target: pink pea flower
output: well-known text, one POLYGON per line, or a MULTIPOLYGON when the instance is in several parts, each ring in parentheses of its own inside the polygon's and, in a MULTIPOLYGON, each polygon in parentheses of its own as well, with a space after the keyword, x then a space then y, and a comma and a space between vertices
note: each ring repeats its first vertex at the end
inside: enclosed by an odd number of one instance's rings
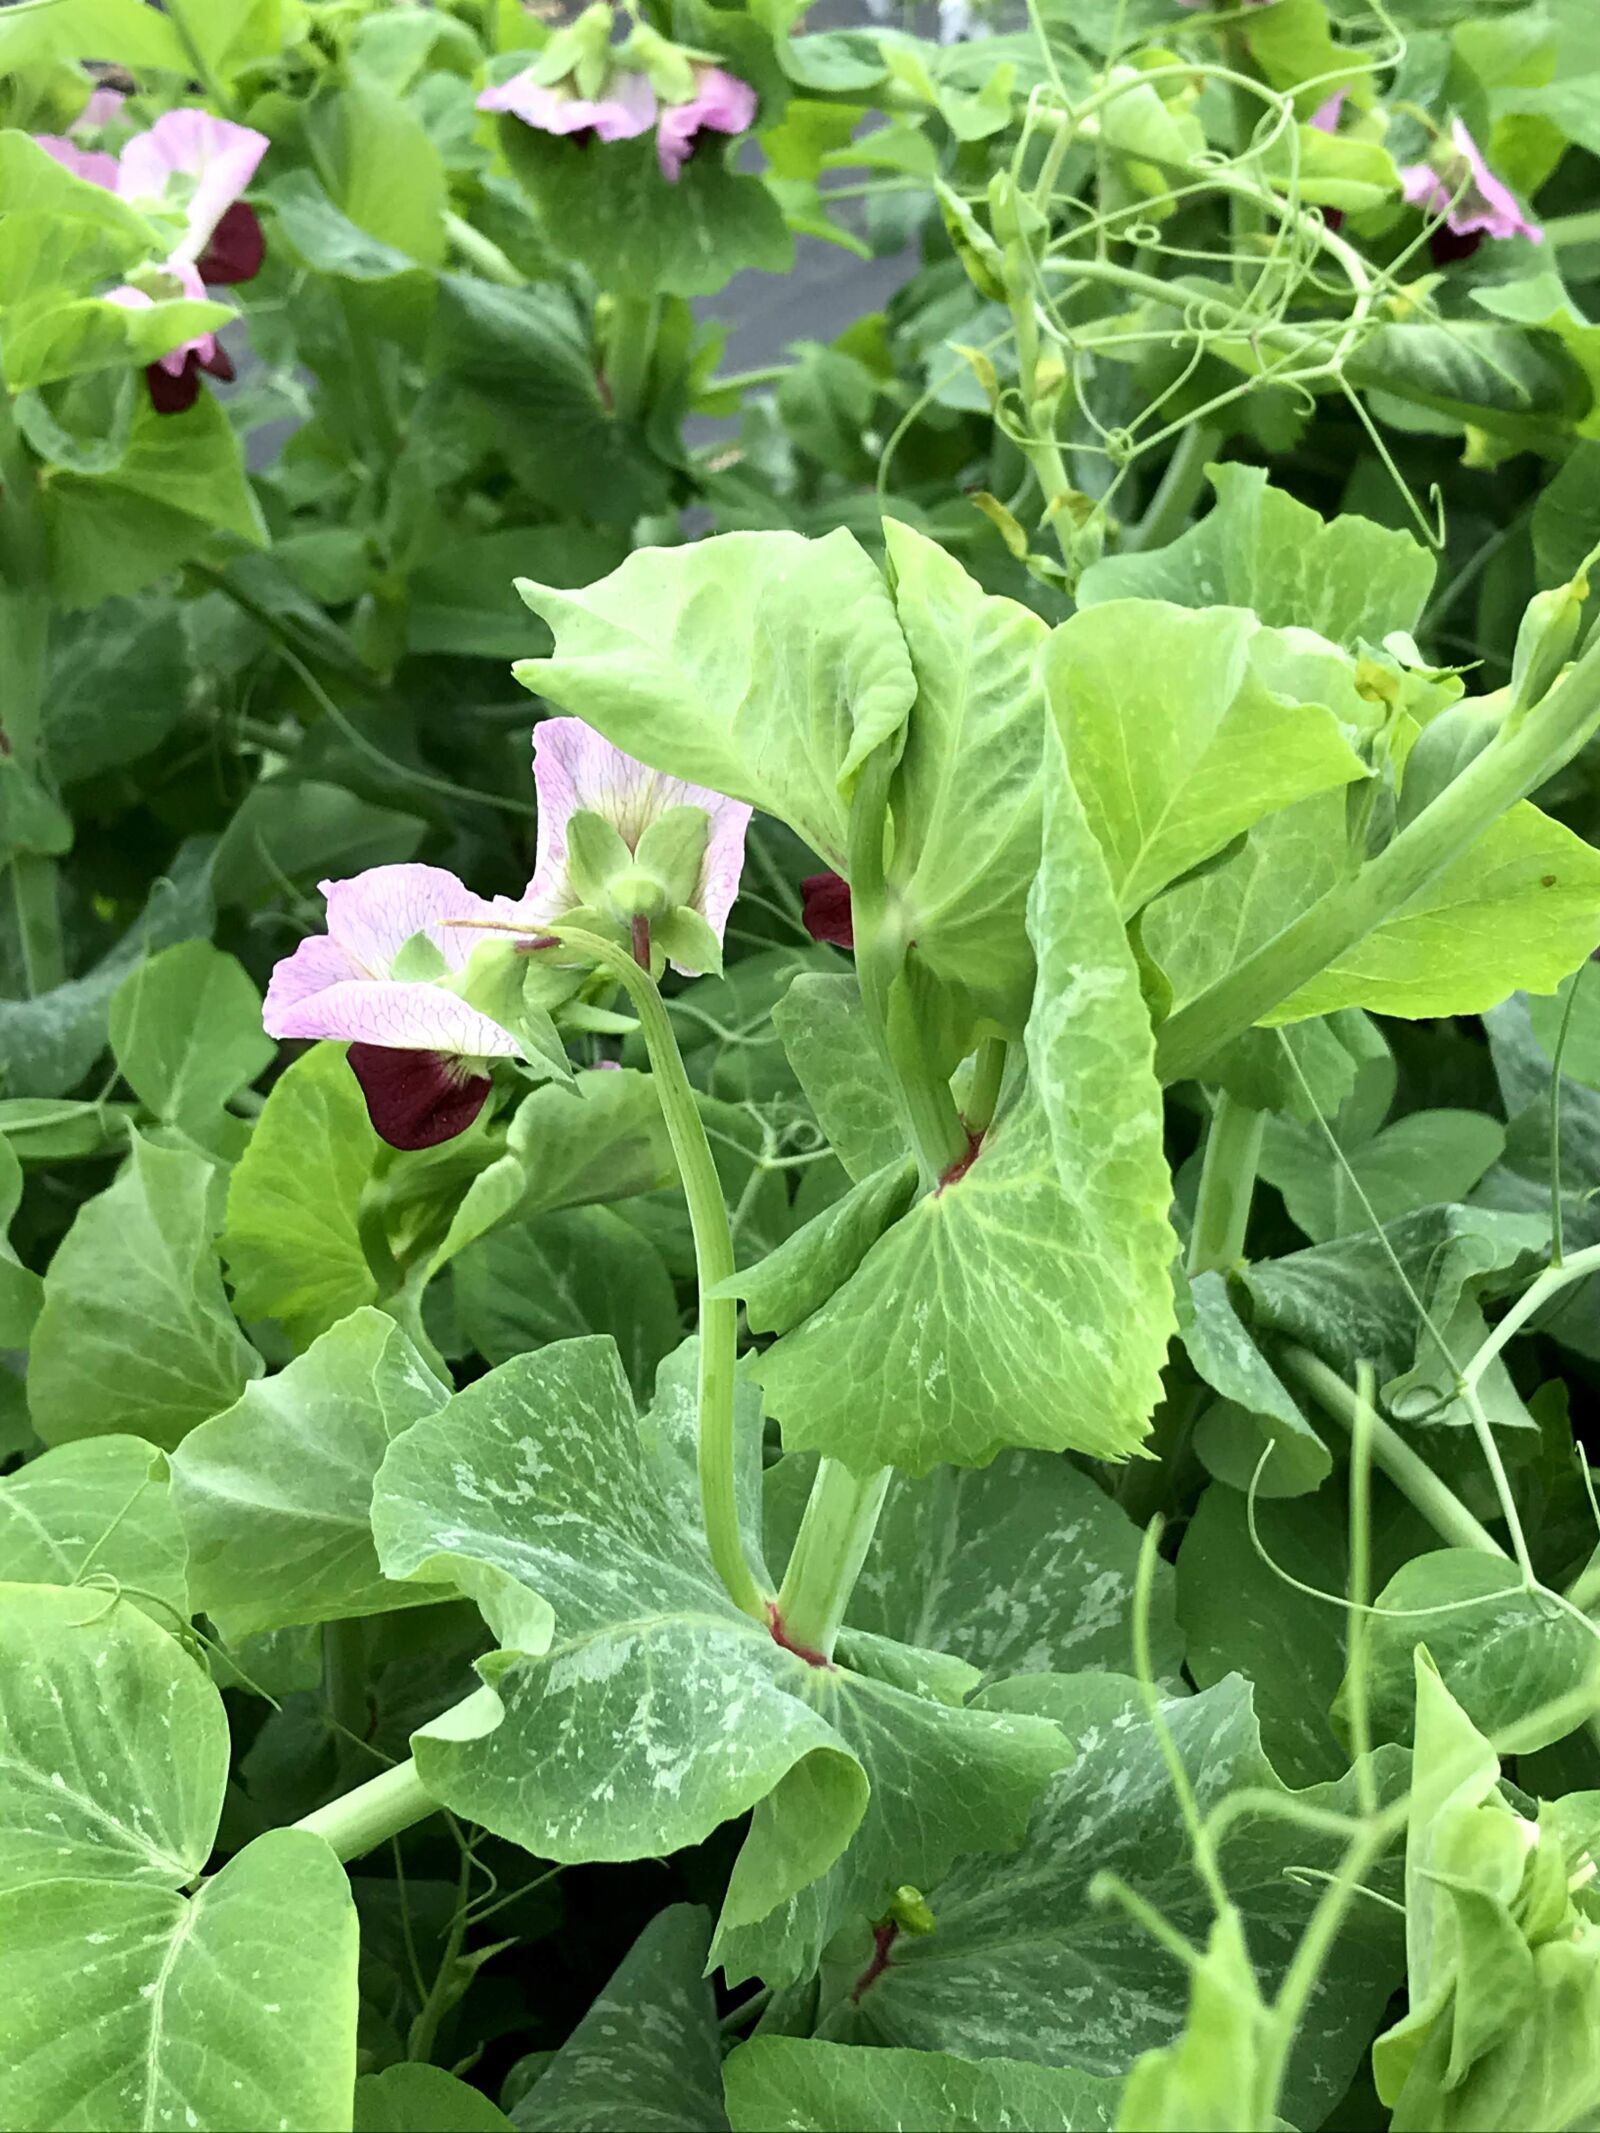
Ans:
POLYGON ((1543 242, 1544 230, 1526 219, 1510 190, 1494 175, 1465 125, 1455 118, 1451 128, 1452 152, 1438 146, 1431 161, 1403 167, 1400 173, 1405 200, 1429 216, 1444 218, 1429 240, 1437 264, 1471 255, 1485 236, 1501 240, 1521 235, 1536 243, 1543 242))
POLYGON ((73 123, 73 131, 102 129, 115 123, 126 100, 126 92, 103 84, 93 90, 85 106, 73 123))
POLYGON ((485 89, 476 100, 476 108, 486 112, 510 114, 535 129, 556 135, 613 142, 643 134, 656 119, 656 95, 646 75, 624 71, 614 76, 603 98, 582 98, 565 80, 549 86, 538 81, 531 66, 502 84, 485 89))
POLYGON ((1337 134, 1343 107, 1348 95, 1348 88, 1340 87, 1318 107, 1309 120, 1310 127, 1330 135, 1337 134))
POLYGON ((748 131, 756 116, 757 98, 753 87, 718 67, 699 64, 694 66, 695 93, 687 102, 662 107, 657 124, 657 157, 662 174, 670 182, 677 182, 683 167, 695 151, 700 132, 710 130, 733 136, 748 131))
MULTIPOLYGON (((184 231, 161 271, 172 287, 162 293, 203 299, 207 285, 232 285, 254 278, 266 249, 258 216, 241 198, 270 143, 265 135, 198 110, 180 109, 165 113, 151 128, 127 142, 119 156, 83 149, 63 136, 37 136, 37 145, 77 176, 112 192, 143 211, 182 214, 184 231)), ((145 368, 152 404, 162 413, 182 412, 196 403, 202 372, 230 381, 235 367, 212 333, 192 338, 145 368)), ((127 284, 109 293, 109 300, 129 309, 148 308, 158 299, 150 287, 127 284)))
POLYGON ((272 1037, 345 1040, 374 1128, 391 1145, 405 1149, 429 1148, 467 1129, 490 1094, 489 1060, 518 1053, 512 1035, 451 990, 443 979, 462 970, 485 933, 452 921, 515 918, 518 908, 504 899, 482 900, 446 870, 418 863, 374 867, 348 880, 322 882, 329 931, 305 940, 273 972, 263 1010, 263 1026, 272 1037), (395 977, 391 970, 402 948, 420 933, 437 949, 445 970, 434 977, 395 977))
POLYGON ((710 822, 699 878, 687 900, 721 942, 739 887, 751 807, 699 786, 656 772, 620 750, 577 717, 555 717, 540 722, 534 733, 534 776, 538 806, 535 870, 522 902, 526 908, 552 921, 587 900, 570 877, 568 828, 574 813, 592 811, 615 829, 630 853, 636 851, 646 831, 672 808, 702 808, 710 822))

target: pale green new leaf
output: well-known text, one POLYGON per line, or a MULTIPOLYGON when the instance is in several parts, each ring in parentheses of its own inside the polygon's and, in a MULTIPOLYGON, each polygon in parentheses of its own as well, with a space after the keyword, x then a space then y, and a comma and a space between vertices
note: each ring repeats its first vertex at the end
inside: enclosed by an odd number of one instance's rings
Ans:
POLYGON ((868 754, 900 733, 917 689, 890 597, 877 570, 843 528, 816 541, 788 532, 732 533, 677 548, 640 550, 599 583, 574 593, 519 580, 523 596, 555 634, 555 656, 518 664, 517 678, 560 709, 576 713, 620 747, 659 770, 747 801, 785 821, 834 867, 846 864, 846 802, 868 754))
POLYGON ((757 2036, 733 2051, 722 2068, 732 2133, 933 2133, 972 2133, 972 2128, 1028 2128, 1030 2133, 1109 2133, 1115 2123, 1119 2083, 1113 2079, 1003 2058, 972 2060, 932 2051, 859 2047, 806 2038, 757 2036))
POLYGON ((1044 847, 1028 918, 1040 975, 1026 1037, 1028 1077, 1012 1085, 967 1174, 925 1197, 868 1252, 854 1278, 826 1305, 762 1355, 756 1371, 791 1449, 818 1449, 862 1471, 888 1463, 920 1475, 939 1462, 981 1466, 1007 1443, 1125 1457, 1145 1434, 1173 1321, 1169 1267, 1177 1247, 1166 1215, 1170 1190, 1147 1012, 1104 865, 1052 736, 1047 751, 1044 847))
POLYGON ((1076 593, 1080 608, 1122 598, 1158 599, 1196 608, 1223 606, 1250 608, 1264 624, 1283 629, 1306 629, 1353 650, 1364 640, 1377 645, 1391 631, 1416 629, 1435 577, 1435 561, 1413 537, 1350 514, 1328 521, 1269 483, 1264 469, 1222 463, 1207 470, 1218 500, 1206 519, 1157 551, 1105 558, 1083 573, 1076 593))
POLYGON ((71 1586, 92 1578, 140 1589, 132 1596, 166 1628, 190 1612, 186 1573, 187 1548, 170 1491, 166 1460, 147 1443, 132 1437, 107 1436, 62 1445, 32 1460, 0 1481, 0 1559, 9 1578, 19 1582, 71 1586))
POLYGON ((773 1012, 773 1024, 810 1104, 847 1173, 859 1184, 906 1154, 906 1134, 889 1072, 868 1028, 856 978, 806 973, 797 978, 773 1012))
POLYGON ((321 1043, 293 1063, 274 1086, 230 1182, 222 1252, 241 1317, 278 1319, 297 1346, 304 1347, 347 1314, 377 1299, 377 1286, 361 1243, 359 1205, 380 1144, 342 1046, 321 1043))
POLYGON ((650 1921, 570 2036, 511 2113, 511 2123, 529 2133, 721 2133, 727 2124, 722 2107, 720 2046, 715 1997, 705 1970, 711 1923, 706 1911, 684 1903, 667 1906, 650 1921))
MULTIPOLYGON (((209 1856, 227 1777, 230 1739, 221 1699, 199 1661, 139 1609, 97 1590, 11 1584, 0 1586, 0 1890, 25 1890, 41 1881, 94 1879, 166 1889, 198 1876, 209 1856)), ((58 1984, 64 1976, 58 1961, 51 1970, 58 1984)))
POLYGON ((45 1276, 45 1303, 30 1346, 29 1403, 36 1430, 47 1443, 105 1434, 133 1434, 170 1450, 195 1426, 232 1403, 263 1366, 228 1311, 214 1246, 214 1170, 200 1154, 156 1147, 133 1134, 129 1164, 114 1184, 82 1207, 45 1276))
POLYGON ((958 989, 973 1011, 1018 1029, 1027 1016, 1034 961, 1024 923, 1028 890, 1039 865, 1040 773, 1047 716, 1039 661, 1050 632, 1038 615, 1014 601, 989 595, 937 544, 890 518, 884 525, 896 610, 914 670, 917 695, 891 797, 896 832, 889 887, 919 961, 940 981, 958 989))
POLYGON ((120 1070, 143 1104, 162 1119, 193 1130, 207 1126, 219 1109, 255 1079, 275 1055, 275 1042, 261 1030, 261 996, 241 964, 206 941, 196 940, 171 946, 132 970, 112 998, 109 1011, 110 1042, 120 1070))
POLYGON ((1276 672, 1284 647, 1244 609, 1218 608, 1197 612, 1158 601, 1126 600, 1083 610, 1054 633, 1044 659, 1051 704, 1089 824, 1106 854, 1122 913, 1129 918, 1166 886, 1216 853, 1257 821, 1315 793, 1343 786, 1367 774, 1332 708, 1284 692, 1298 677, 1276 672))
POLYGON ((10 2063, 0 2068, 0 2120, 18 2133, 143 2133, 151 2127, 275 2127, 291 2133, 341 2133, 350 2127, 355 2070, 358 1928, 346 1875, 325 1843, 310 1833, 276 1829, 248 1844, 193 1896, 130 1883, 62 1879, 0 1895, 0 1974, 10 2063), (76 1951, 70 1966, 60 1962, 64 1947, 76 1951))
POLYGON ((173 1457, 173 1492, 190 1547, 190 1589, 195 1607, 213 1618, 227 1644, 267 1629, 413 1607, 432 1596, 415 1585, 390 1582, 380 1573, 370 1533, 372 1485, 390 1442, 450 1397, 391 1317, 365 1306, 322 1335, 282 1371, 249 1387, 236 1404, 192 1434, 173 1457))
POLYGON ((931 1876, 968 1844, 989 1850, 1019 1840, 1029 1803, 1068 1749, 1053 1725, 932 1703, 913 1683, 925 1655, 869 1651, 869 1671, 813 1666, 732 1605, 712 1569, 696 1516, 685 1430, 693 1415, 674 1377, 641 1427, 610 1341, 569 1341, 502 1366, 391 1445, 374 1497, 374 1534, 388 1575, 453 1580, 478 1601, 503 1649, 478 1664, 494 1695, 462 1720, 425 1726, 412 1742, 428 1790, 454 1809, 551 1860, 644 1858, 692 1844, 779 1789, 736 1867, 723 1926, 753 1927, 830 1868, 856 1835, 842 1872, 812 1907, 814 1931, 824 1940, 842 1913, 879 1911, 906 1872, 931 1876), (919 1778, 914 1798, 872 1780, 880 1754, 919 1778))

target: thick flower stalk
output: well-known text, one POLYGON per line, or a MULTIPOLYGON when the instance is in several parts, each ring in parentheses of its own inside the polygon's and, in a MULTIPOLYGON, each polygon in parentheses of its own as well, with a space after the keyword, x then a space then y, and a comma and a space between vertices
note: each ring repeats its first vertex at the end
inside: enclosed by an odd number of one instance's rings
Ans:
MULTIPOLYGON (((38 145, 78 177, 112 191, 172 233, 172 247, 163 261, 137 270, 131 280, 110 292, 108 300, 133 310, 177 297, 203 299, 208 286, 228 286, 249 280, 260 270, 265 248, 259 219, 242 198, 270 142, 262 133, 187 107, 164 114, 151 128, 127 141, 120 154, 86 149, 67 136, 39 136, 38 145)), ((211 332, 189 338, 146 368, 152 402, 160 413, 183 412, 199 395, 201 371, 228 381, 234 374, 233 363, 211 332)))

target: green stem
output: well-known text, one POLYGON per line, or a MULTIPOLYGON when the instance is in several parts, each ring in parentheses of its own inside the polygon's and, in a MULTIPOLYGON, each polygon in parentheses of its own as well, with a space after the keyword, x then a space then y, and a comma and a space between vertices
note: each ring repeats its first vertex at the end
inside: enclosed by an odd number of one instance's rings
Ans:
POLYGON ((851 807, 849 831, 850 882, 857 974, 865 1016, 893 1076, 911 1146, 917 1155, 925 1191, 930 1189, 967 1153, 967 1137, 948 1085, 925 1058, 920 1030, 904 978, 907 943, 891 909, 885 880, 884 847, 893 764, 887 748, 879 748, 864 766, 851 807))
POLYGON ((981 1135, 987 1131, 994 1118, 1005 1071, 1008 1047, 1005 1039, 990 1037, 980 1043, 966 1100, 961 1113, 962 1120, 969 1134, 981 1135))
POLYGON ((737 1270, 726 1202, 694 1093, 685 1071, 668 1012, 655 983, 628 952, 593 934, 557 925, 548 930, 563 943, 604 967, 627 992, 641 1029, 688 1207, 695 1250, 699 1311, 698 1464, 705 1535, 712 1560, 735 1604, 757 1620, 767 1621, 766 1602, 745 1555, 738 1511, 736 1480, 735 1398, 739 1306, 735 1298, 714 1293, 737 1270))
POLYGON ((1541 1273, 1503 1316, 1463 1368, 1461 1375, 1464 1386, 1475 1387, 1512 1338, 1555 1296, 1565 1288, 1600 1269, 1600 1244, 1585 1248, 1557 1266, 1551 1266, 1541 1273))
POLYGON ((445 232, 452 248, 482 278, 503 287, 522 288, 527 286, 528 277, 520 272, 502 249, 465 219, 447 210, 444 216, 445 232))
POLYGON ((1267 1115, 1238 1102, 1225 1090, 1218 1090, 1207 1135, 1186 1269, 1191 1278, 1207 1271, 1228 1271, 1244 1259, 1246 1237, 1267 1115))
POLYGON ((729 392, 740 392, 779 384, 796 366, 786 363, 755 368, 740 372, 718 374, 698 390, 698 398, 705 399, 729 392))
MULTIPOLYGON (((43 720, 48 668, 50 623, 50 569, 47 535, 39 508, 37 472, 16 424, 12 399, 0 382, 0 736, 19 766, 37 778, 45 773, 43 720)), ((48 856, 19 852, 9 868, 24 982, 31 997, 52 989, 65 979, 56 861, 48 856)))
POLYGON ((361 1617, 324 1623, 322 1637, 324 1703, 336 1730, 335 1743, 341 1769, 349 1764, 356 1743, 366 1743, 371 1718, 368 1696, 366 1623, 361 1617))
POLYGON ((407 2035, 406 2057, 409 2061, 426 2063, 431 2060, 439 2025, 451 2002, 451 1993, 458 1985, 456 1974, 467 1931, 472 1860, 470 1851, 463 1845, 455 1909, 429 1992, 407 2035))
POLYGON ((1468 852, 1506 810, 1553 775, 1600 726, 1600 645, 1595 645, 1515 728, 1505 728, 1390 844, 1350 879, 1332 888, 1288 927, 1166 1021, 1157 1036, 1157 1072, 1166 1084, 1191 1077, 1222 1047, 1343 956, 1468 852))
POLYGON ((890 1468, 881 1468, 861 1477, 835 1459, 825 1458, 820 1463, 775 1608, 787 1642, 830 1660, 848 1602, 871 1544, 891 1476, 890 1468))
POLYGON ((1305 1349, 1290 1346, 1277 1356, 1282 1368, 1311 1394, 1320 1406, 1354 1436, 1359 1427, 1370 1440, 1374 1460, 1448 1544, 1506 1559, 1502 1548, 1463 1503, 1389 1424, 1369 1409, 1363 1417, 1357 1395, 1338 1374, 1305 1349))
POLYGON ((1206 482, 1206 467, 1223 440, 1220 427, 1198 422, 1181 435, 1144 515, 1122 544, 1126 553, 1162 548, 1184 531, 1192 508, 1206 482))
POLYGON ((621 421, 637 421, 647 401, 649 378, 659 320, 659 300, 613 296, 610 300, 611 310, 605 338, 604 369, 615 415, 621 421))
MULTIPOLYGON (((342 1861, 360 1857, 438 1811, 438 1804, 423 1786, 414 1760, 408 1759, 298 1820, 292 1827, 324 1838, 342 1861)), ((458 1712, 491 1692, 481 1689, 455 1708, 458 1712)))

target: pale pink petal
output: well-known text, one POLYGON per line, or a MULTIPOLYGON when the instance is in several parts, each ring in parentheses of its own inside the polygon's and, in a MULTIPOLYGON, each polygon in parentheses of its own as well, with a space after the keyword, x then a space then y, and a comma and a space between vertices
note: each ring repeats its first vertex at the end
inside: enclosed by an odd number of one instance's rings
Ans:
POLYGON ((579 97, 563 84, 541 85, 530 68, 502 84, 484 90, 477 99, 477 109, 513 115, 535 129, 561 136, 591 130, 608 143, 646 132, 656 117, 656 97, 647 77, 634 72, 616 75, 605 97, 592 100, 579 97))
POLYGON ((268 1033, 279 1037, 329 1039, 369 1043, 395 1049, 431 1051, 460 1056, 513 1056, 519 1050, 511 1035, 438 983, 355 978, 336 983, 283 1010, 268 1033))
POLYGON ((118 157, 104 151, 83 149, 64 136, 54 135, 33 136, 35 144, 59 164, 79 178, 109 191, 117 192, 119 179, 118 157))
POLYGON ((696 66, 696 94, 684 103, 663 108, 657 126, 657 153, 660 169, 669 182, 677 182, 700 131, 708 129, 731 135, 746 132, 754 121, 757 105, 756 92, 746 83, 718 67, 696 66))
POLYGON ((243 195, 270 143, 265 135, 198 110, 185 108, 165 113, 152 128, 129 141, 122 151, 118 187, 121 196, 134 204, 173 205, 185 215, 186 231, 177 255, 191 262, 199 257, 226 209, 243 195), (179 178, 188 181, 181 189, 173 184, 179 178))
POLYGON ((74 128, 101 129, 115 122, 126 100, 125 93, 116 89, 102 86, 93 91, 87 103, 74 122, 74 128))
POLYGON ((578 718, 560 717, 543 720, 534 732, 534 776, 538 808, 535 871, 522 901, 527 911, 554 919, 579 901, 567 878, 567 825, 575 811, 590 811, 610 822, 633 850, 649 824, 673 807, 688 805, 704 809, 710 819, 710 833, 694 904, 721 939, 738 890, 751 807, 703 787, 659 773, 624 753, 578 718))
POLYGON ((267 1034, 278 1039, 291 1033, 283 1026, 285 1018, 313 997, 360 974, 348 952, 326 934, 309 936, 274 967, 263 1008, 263 1026, 267 1034))
MULTIPOLYGON (((190 353, 195 353, 203 367, 215 358, 217 344, 215 335, 209 332, 192 338, 158 358, 161 368, 173 376, 181 376, 190 353)), ((175 258, 167 263, 167 271, 178 278, 183 298, 204 301, 206 292, 197 270, 193 265, 175 258)), ((140 295, 138 291, 125 289, 113 293, 112 301, 140 295)))
POLYGON ((1347 88, 1340 88, 1327 98, 1311 116, 1309 123, 1312 128, 1331 135, 1337 132, 1343 107, 1348 94, 1347 88))
POLYGON ((447 870, 416 863, 375 867, 353 878, 319 884, 327 901, 329 932, 351 958, 357 973, 374 980, 388 977, 393 958, 412 936, 422 932, 439 948, 449 969, 460 970, 484 937, 480 931, 446 922, 494 915, 493 910, 447 870))
POLYGON ((1458 167, 1442 170, 1429 163, 1405 166, 1400 173, 1403 194, 1407 202, 1432 217, 1442 217, 1448 230, 1462 236, 1480 233, 1499 240, 1521 235, 1536 243, 1543 242, 1544 230, 1525 219, 1514 196, 1490 169, 1468 129, 1458 118, 1451 127, 1458 167))

